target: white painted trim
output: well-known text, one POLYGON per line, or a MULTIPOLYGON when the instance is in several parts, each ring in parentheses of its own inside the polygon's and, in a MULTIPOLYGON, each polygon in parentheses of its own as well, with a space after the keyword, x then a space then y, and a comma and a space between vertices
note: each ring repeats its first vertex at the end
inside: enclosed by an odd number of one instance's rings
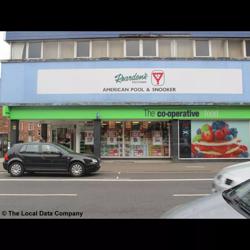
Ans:
POLYGON ((59 48, 59 40, 57 40, 57 59, 59 59, 60 58, 59 53, 60 53, 59 48))
POLYGON ((208 40, 209 50, 209 57, 212 57, 212 47, 211 40, 208 40))
POLYGON ((143 57, 143 40, 141 39, 139 39, 139 57, 143 57))
POLYGON ((38 59, 43 59, 44 51, 43 52, 44 46, 44 41, 42 41, 41 44, 41 49, 40 58, 38 59))
MULTIPOLYGON (((12 58, 12 54, 13 48, 12 49, 13 44, 14 43, 10 42, 10 59, 14 59, 12 58)), ((25 45, 25 42, 24 43, 25 45)))
POLYGON ((244 40, 244 49, 245 47, 244 52, 246 54, 244 54, 246 58, 250 58, 250 54, 248 57, 247 54, 246 43, 247 41, 250 42, 250 40, 244 40))
POLYGON ((159 57, 159 39, 156 39, 156 57, 159 57))
POLYGON ((29 42, 27 42, 26 45, 26 53, 25 58, 28 59, 29 49, 29 42))
POLYGON ((59 43, 59 49, 58 47, 59 54, 58 55, 60 60, 61 58, 61 42, 63 41, 58 41, 59 43))
POLYGON ((225 56, 228 57, 229 57, 229 49, 228 40, 225 40, 225 56))
POLYGON ((110 52, 109 54, 110 48, 109 47, 110 45, 109 40, 106 40, 106 54, 108 58, 109 56, 110 52))
POLYGON ((242 47, 243 57, 246 58, 247 58, 246 53, 246 42, 245 38, 242 42, 242 47))
POLYGON ((89 58, 92 58, 92 46, 93 48, 92 44, 92 40, 89 40, 89 58))
POLYGON ((123 41, 123 45, 124 57, 128 57, 127 56, 126 53, 127 55, 126 50, 126 40, 124 39, 123 41))
POLYGON ((177 52, 176 54, 177 50, 176 41, 174 38, 172 41, 171 39, 171 57, 176 57, 176 56, 177 52))
POLYGON ((194 39, 193 42, 193 57, 196 57, 196 44, 194 39))
POLYGON ((77 42, 75 39, 74 44, 74 50, 73 55, 74 53, 73 57, 76 58, 77 58, 77 42))

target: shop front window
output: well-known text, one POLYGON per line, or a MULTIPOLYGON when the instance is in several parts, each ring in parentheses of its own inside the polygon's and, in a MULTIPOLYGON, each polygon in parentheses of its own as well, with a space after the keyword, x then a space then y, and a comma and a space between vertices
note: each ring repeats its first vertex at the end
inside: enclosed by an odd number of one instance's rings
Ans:
POLYGON ((169 156, 169 129, 168 122, 149 122, 146 121, 142 122, 125 122, 125 157, 164 157, 169 156))
POLYGON ((104 122, 102 123, 101 136, 101 156, 108 157, 122 157, 123 155, 123 138, 122 140, 123 134, 123 123, 121 122, 110 121, 108 122, 104 122))
POLYGON ((136 121, 132 121, 118 122, 110 121, 108 122, 103 122, 102 126, 101 147, 101 153, 102 157, 114 157, 141 158, 168 157, 170 156, 169 139, 169 122, 158 122, 136 121))
POLYGON ((53 136, 53 140, 54 142, 62 145, 68 147, 66 148, 74 149, 75 145, 74 146, 75 142, 74 141, 75 131, 73 127, 72 128, 68 127, 60 127, 55 129, 55 131, 54 133, 52 129, 53 136))
POLYGON ((93 122, 87 122, 85 123, 80 128, 80 153, 90 154, 94 154, 94 126, 93 122))

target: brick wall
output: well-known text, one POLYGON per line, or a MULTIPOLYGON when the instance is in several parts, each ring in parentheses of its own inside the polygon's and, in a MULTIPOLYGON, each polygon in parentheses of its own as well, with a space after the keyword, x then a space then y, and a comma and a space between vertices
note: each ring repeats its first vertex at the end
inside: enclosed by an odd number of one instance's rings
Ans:
POLYGON ((10 122, 8 118, 2 116, 2 107, 0 107, 0 133, 8 133, 9 135, 9 132, 10 122))

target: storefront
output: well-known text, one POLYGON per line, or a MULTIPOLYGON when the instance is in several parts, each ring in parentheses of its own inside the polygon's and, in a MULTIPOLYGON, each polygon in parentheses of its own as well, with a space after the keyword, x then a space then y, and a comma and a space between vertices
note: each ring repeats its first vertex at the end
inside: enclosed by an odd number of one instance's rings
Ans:
POLYGON ((181 106, 153 106, 149 107, 141 106, 120 106, 62 107, 58 106, 54 107, 5 107, 3 112, 13 120, 38 120, 42 123, 50 124, 52 135, 52 142, 61 143, 81 153, 95 153, 95 147, 99 147, 100 156, 103 158, 132 158, 136 159, 149 158, 202 159, 246 159, 250 158, 249 152, 250 146, 250 106, 189 106, 188 108, 181 106), (99 128, 99 133, 96 133, 96 128, 99 128))
POLYGON ((1 102, 7 105, 3 110, 4 115, 10 117, 12 133, 11 138, 13 144, 18 138, 16 129, 19 120, 30 120, 51 125, 52 141, 60 143, 81 153, 93 153, 103 158, 131 158, 135 159, 162 158, 182 159, 227 158, 249 158, 248 152, 250 144, 247 140, 250 136, 249 130, 250 112, 250 61, 237 60, 172 60, 100 60, 17 62, 7 62, 2 64, 3 75, 2 81, 1 102))

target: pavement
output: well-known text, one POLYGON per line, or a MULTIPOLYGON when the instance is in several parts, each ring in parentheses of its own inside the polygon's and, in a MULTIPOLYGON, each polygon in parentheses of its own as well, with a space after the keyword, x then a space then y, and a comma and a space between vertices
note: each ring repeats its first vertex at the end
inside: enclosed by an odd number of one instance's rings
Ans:
MULTIPOLYGON (((216 173, 225 167, 234 164, 242 162, 243 161, 209 161, 185 160, 176 162, 171 160, 102 160, 100 172, 107 173, 137 173, 135 172, 142 173, 168 173, 173 172, 171 173, 185 172, 190 173, 194 172, 205 173, 216 173)), ((5 172, 2 165, 3 159, 4 158, 0 158, 0 172, 5 172)))

